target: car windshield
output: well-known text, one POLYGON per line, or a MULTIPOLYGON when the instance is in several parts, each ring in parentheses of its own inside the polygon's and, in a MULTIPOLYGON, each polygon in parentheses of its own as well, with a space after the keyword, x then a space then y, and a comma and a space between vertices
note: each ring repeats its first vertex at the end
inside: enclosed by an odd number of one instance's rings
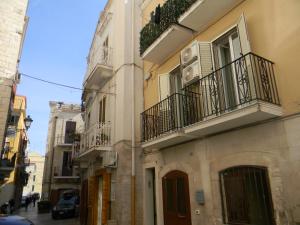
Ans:
POLYGON ((69 206, 74 205, 76 201, 76 197, 71 197, 73 198, 66 198, 68 199, 64 198, 61 198, 58 203, 59 206, 69 206))

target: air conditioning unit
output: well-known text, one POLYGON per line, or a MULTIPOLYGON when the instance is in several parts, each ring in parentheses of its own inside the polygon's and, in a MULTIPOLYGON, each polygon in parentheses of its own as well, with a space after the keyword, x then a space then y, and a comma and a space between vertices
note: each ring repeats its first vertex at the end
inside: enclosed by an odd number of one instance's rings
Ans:
POLYGON ((183 85, 185 85, 189 83, 195 79, 199 77, 200 71, 199 62, 198 60, 184 68, 182 72, 182 81, 183 85))
POLYGON ((181 51, 181 63, 183 67, 185 67, 193 62, 193 61, 198 60, 199 60, 199 45, 197 40, 190 45, 188 47, 181 51))
POLYGON ((108 151, 103 153, 103 166, 107 168, 117 168, 117 165, 118 155, 116 151, 108 151))

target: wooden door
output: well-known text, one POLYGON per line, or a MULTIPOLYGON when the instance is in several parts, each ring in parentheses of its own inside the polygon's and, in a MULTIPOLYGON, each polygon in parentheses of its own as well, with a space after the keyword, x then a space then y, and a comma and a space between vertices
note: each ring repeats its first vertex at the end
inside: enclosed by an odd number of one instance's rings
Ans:
POLYGON ((88 221, 88 225, 96 225, 97 215, 97 177, 95 176, 91 176, 93 177, 89 177, 88 184, 88 221))
POLYGON ((188 176, 186 173, 179 171, 171 171, 163 177, 162 181, 163 189, 163 195, 164 217, 164 225, 191 225, 190 201, 189 194, 188 176))
POLYGON ((87 225, 88 207, 88 180, 84 180, 82 183, 80 199, 80 223, 83 225, 87 225))

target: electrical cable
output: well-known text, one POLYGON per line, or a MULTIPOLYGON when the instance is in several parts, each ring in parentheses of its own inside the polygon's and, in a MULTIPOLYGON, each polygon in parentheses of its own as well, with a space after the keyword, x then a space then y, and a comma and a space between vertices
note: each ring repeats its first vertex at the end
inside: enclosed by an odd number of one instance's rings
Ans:
POLYGON ((54 85, 63 87, 77 90, 81 90, 81 91, 84 89, 76 87, 63 84, 62 84, 55 82, 50 81, 35 77, 27 74, 21 73, 19 73, 23 76, 36 80, 46 83, 54 85))
POLYGON ((20 73, 22 76, 32 79, 42 82, 57 86, 58 86, 71 89, 82 91, 94 91, 98 93, 108 94, 113 95, 115 95, 115 93, 105 92, 100 91, 96 89, 91 89, 85 88, 85 89, 73 86, 67 85, 68 84, 63 84, 56 82, 51 81, 43 79, 33 76, 32 76, 24 73, 20 73))

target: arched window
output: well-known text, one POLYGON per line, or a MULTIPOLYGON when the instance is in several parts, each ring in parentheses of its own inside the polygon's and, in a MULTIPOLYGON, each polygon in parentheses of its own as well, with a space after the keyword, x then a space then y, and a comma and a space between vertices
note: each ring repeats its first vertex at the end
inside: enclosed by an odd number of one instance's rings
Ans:
POLYGON ((265 167, 243 166, 229 168, 220 172, 220 182, 222 202, 224 224, 244 225, 274 225, 275 223, 273 212, 273 207, 268 175, 268 171, 265 167))

